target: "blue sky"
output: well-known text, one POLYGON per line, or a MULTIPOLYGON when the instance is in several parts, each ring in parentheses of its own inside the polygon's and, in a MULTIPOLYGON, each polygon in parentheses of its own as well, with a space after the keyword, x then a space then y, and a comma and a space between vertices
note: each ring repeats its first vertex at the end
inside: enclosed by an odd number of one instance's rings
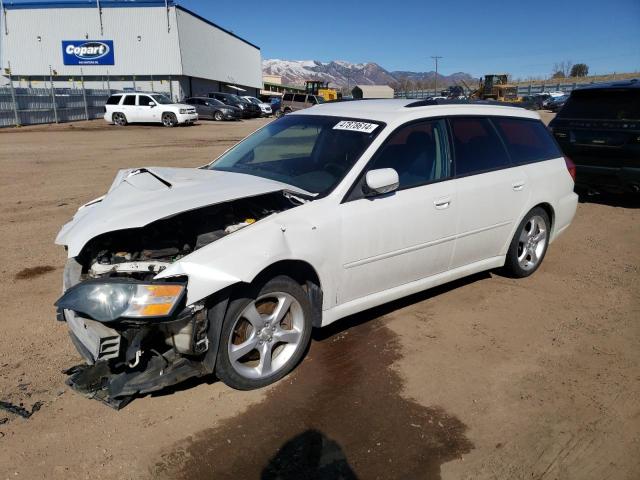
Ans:
POLYGON ((594 74, 640 70, 640 0, 554 0, 536 0, 525 2, 496 0, 487 2, 465 0, 432 2, 424 0, 380 1, 325 0, 309 2, 271 2, 247 0, 240 2, 201 0, 179 0, 179 4, 234 32, 261 47, 263 58, 278 58, 292 60, 344 60, 354 62, 375 62, 389 70, 427 71, 433 69, 432 55, 442 55, 438 69, 445 74, 463 71, 476 75, 504 71, 520 77, 549 75, 555 62, 567 60, 577 63, 587 63, 594 74))

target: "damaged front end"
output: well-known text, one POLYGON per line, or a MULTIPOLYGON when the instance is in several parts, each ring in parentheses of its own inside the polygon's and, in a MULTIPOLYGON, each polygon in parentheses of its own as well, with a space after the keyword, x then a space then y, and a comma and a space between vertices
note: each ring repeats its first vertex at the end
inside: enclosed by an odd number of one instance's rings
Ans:
POLYGON ((57 303, 59 320, 67 322, 71 339, 87 364, 69 368, 67 383, 77 391, 89 397, 98 399, 115 408, 121 408, 137 395, 153 392, 187 379, 214 373, 220 329, 228 297, 225 292, 216 292, 212 297, 187 305, 188 277, 155 278, 165 269, 196 251, 268 216, 301 204, 285 192, 279 191, 191 210, 153 222, 143 227, 119 230, 99 235, 87 243, 78 256, 68 259, 63 277, 64 293, 57 303))

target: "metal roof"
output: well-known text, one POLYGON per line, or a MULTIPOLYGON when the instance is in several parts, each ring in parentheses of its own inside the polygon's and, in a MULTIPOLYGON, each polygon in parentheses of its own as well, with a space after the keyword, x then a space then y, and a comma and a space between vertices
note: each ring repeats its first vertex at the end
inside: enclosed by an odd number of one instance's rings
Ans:
POLYGON ((191 15, 196 18, 230 35, 259 50, 261 48, 227 29, 203 17, 192 11, 177 4, 176 0, 100 0, 99 3, 95 0, 65 0, 57 1, 53 0, 45 1, 37 0, 33 1, 25 0, 4 0, 4 10, 50 9, 63 8, 98 8, 116 8, 173 7, 191 15))
MULTIPOLYGON (((98 3, 96 0, 65 0, 59 1, 51 0, 49 1, 5 0, 4 6, 5 10, 30 9, 61 8, 92 8, 97 7, 98 3)), ((115 8, 140 7, 175 6, 175 0, 100 0, 99 4, 101 8, 115 8)))

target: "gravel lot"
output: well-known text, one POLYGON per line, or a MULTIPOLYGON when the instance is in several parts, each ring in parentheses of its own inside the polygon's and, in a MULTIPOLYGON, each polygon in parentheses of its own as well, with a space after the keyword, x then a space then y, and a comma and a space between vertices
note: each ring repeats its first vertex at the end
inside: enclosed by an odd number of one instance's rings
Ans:
POLYGON ((52 243, 58 230, 79 205, 106 192, 118 168, 152 165, 200 166, 261 125, 265 119, 233 123, 203 122, 193 127, 169 129, 152 126, 112 127, 101 121, 0 130, 0 224, 2 228, 0 295, 3 334, 0 343, 0 399, 30 408, 39 401, 42 407, 28 420, 0 410, 0 478, 243 478, 304 478, 303 473, 315 468, 316 478, 571 479, 640 479, 640 212, 637 201, 596 197, 580 204, 573 226, 551 247, 541 269, 530 278, 514 281, 489 272, 352 317, 315 333, 309 355, 295 373, 268 389, 250 392, 233 391, 214 379, 192 382, 163 394, 141 398, 118 412, 68 390, 62 370, 81 361, 68 338, 65 325, 55 321, 54 302, 60 294, 64 250, 52 243))

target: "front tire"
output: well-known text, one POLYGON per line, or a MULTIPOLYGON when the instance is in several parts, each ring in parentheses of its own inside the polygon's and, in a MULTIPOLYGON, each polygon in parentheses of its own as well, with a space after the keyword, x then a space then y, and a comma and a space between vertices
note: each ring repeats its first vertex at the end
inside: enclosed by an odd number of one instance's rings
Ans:
POLYGON ((176 115, 170 112, 163 113, 161 121, 164 127, 175 127, 178 123, 178 121, 176 115))
POLYGON ((279 380, 292 371, 303 357, 309 344, 312 327, 312 309, 308 296, 297 282, 286 276, 278 276, 261 285, 252 285, 230 302, 223 323, 219 349, 216 364, 216 375, 227 385, 238 390, 250 390, 266 386, 279 380))
POLYGON ((521 278, 526 277, 534 273, 539 267, 543 260, 547 250, 549 241, 551 223, 547 212, 540 207, 536 207, 527 213, 518 227, 510 245, 506 258, 504 269, 508 275, 517 278, 521 278))
POLYGON ((216 111, 213 116, 213 119, 216 121, 221 121, 223 120, 223 116, 222 112, 218 111, 216 111))

